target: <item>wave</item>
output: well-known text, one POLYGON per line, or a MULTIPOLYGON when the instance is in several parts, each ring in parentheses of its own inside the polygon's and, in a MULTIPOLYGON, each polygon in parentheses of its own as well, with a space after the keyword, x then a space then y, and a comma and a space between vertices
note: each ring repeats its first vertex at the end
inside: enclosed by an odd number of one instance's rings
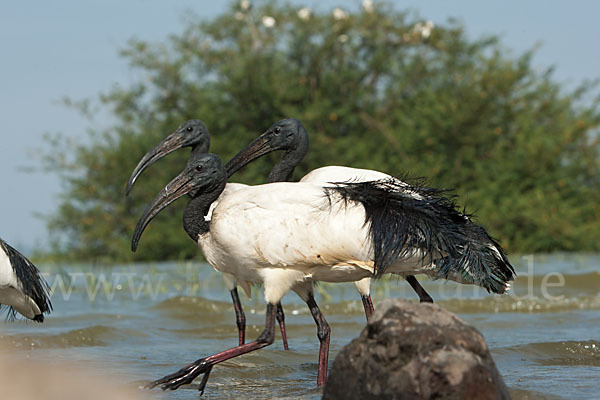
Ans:
POLYGON ((551 365, 590 366, 600 366, 600 341, 589 340, 587 341, 571 341, 549 342, 533 343, 507 347, 495 350, 496 353, 505 354, 514 354, 520 357, 538 364, 547 366, 551 365))
POLYGON ((564 274, 557 272, 549 272, 544 275, 528 275, 524 273, 520 274, 512 285, 512 291, 520 295, 531 293, 538 293, 543 290, 552 295, 591 294, 595 295, 600 294, 600 271, 578 274, 564 274))
POLYGON ((71 330, 62 333, 53 335, 49 334, 24 335, 20 334, 14 335, 4 335, 0 336, 0 343, 6 347, 35 349, 36 348, 65 348, 95 346, 107 346, 109 340, 130 334, 122 332, 117 328, 101 325, 96 325, 84 328, 71 330))
POLYGON ((509 296, 495 296, 482 299, 452 299, 436 302, 441 306, 455 313, 471 313, 490 312, 499 313, 506 312, 529 313, 546 313, 561 312, 579 310, 600 310, 600 297, 596 296, 588 296, 573 298, 564 298, 555 300, 551 300, 540 297, 533 297, 522 299, 516 299, 509 296))
POLYGON ((187 296, 176 296, 163 300, 152 306, 152 309, 159 310, 159 311, 164 310, 181 309, 193 311, 199 311, 203 312, 207 311, 212 312, 219 312, 232 309, 232 303, 223 301, 213 300, 201 297, 187 296))

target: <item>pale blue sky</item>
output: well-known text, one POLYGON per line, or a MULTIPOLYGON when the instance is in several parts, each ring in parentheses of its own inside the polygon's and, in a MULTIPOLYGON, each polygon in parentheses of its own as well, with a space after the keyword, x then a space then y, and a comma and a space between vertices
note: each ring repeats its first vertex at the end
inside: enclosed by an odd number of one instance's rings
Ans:
MULTIPOLYGON (((54 175, 22 172, 19 167, 39 166, 35 149, 41 147, 43 133, 61 132, 75 138, 84 138, 87 121, 58 103, 65 95, 79 100, 106 91, 113 85, 129 86, 137 77, 117 54, 130 37, 161 42, 168 34, 181 32, 187 9, 202 17, 209 18, 225 10, 229 1, 181 0, 110 0, 96 1, 62 0, 48 1, 32 0, 26 2, 0 1, 0 237, 27 252, 35 245, 47 243, 47 234, 43 221, 35 217, 35 213, 48 214, 57 207, 60 182, 54 175)), ((505 46, 519 54, 538 43, 543 43, 533 63, 541 69, 551 65, 556 65, 555 79, 573 86, 585 80, 600 77, 600 58, 598 49, 600 2, 585 0, 574 2, 554 0, 512 0, 492 1, 470 0, 392 1, 398 9, 413 8, 424 18, 440 24, 452 16, 463 21, 470 36, 475 37, 488 33, 499 34, 505 46)), ((326 10, 339 6, 350 9, 359 7, 361 0, 341 1, 294 0, 293 3, 326 10)), ((105 115, 94 120, 99 127, 109 125, 105 115)))

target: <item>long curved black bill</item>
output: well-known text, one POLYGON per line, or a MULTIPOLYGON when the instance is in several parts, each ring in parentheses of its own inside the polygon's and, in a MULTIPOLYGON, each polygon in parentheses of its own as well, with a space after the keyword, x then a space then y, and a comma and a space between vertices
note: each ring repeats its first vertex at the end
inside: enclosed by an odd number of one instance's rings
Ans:
POLYGON ((186 145, 180 132, 174 132, 168 136, 152 149, 144 155, 144 156, 137 165, 129 178, 126 189, 126 195, 128 195, 137 179, 144 170, 163 157, 181 148, 186 146, 186 145))
POLYGON ((227 174, 227 178, 231 177, 235 173, 240 169, 252 161, 270 152, 276 150, 271 147, 265 132, 247 146, 239 152, 224 166, 227 174))
POLYGON ((134 253, 137 249, 139 241, 143 232, 152 219, 161 211, 177 199, 187 194, 194 188, 192 179, 188 176, 187 171, 184 171, 165 186, 165 187, 153 200, 145 209, 136 226, 132 238, 131 249, 134 253))

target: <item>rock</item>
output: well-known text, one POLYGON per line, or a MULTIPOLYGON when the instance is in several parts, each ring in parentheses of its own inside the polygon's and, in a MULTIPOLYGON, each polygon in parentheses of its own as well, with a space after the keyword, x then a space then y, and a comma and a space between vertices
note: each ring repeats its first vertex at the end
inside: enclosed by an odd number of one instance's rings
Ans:
POLYGON ((474 328, 468 325, 456 315, 430 303, 414 303, 391 298, 380 303, 371 320, 360 336, 344 347, 336 358, 325 386, 323 400, 373 399, 510 399, 507 388, 495 365, 482 335, 474 328))

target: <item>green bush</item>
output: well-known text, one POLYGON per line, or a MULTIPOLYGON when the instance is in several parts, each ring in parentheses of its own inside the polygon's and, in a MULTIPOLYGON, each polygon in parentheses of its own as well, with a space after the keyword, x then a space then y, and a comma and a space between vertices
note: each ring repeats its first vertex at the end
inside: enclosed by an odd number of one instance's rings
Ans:
MULTIPOLYGON (((154 195, 183 168, 189 153, 182 150, 152 167, 140 178, 129 199, 123 196, 127 178, 142 155, 186 119, 201 118, 211 130, 211 150, 226 160, 274 122, 285 117, 299 118, 310 133, 311 151, 296 172, 296 179, 315 167, 338 164, 427 177, 430 185, 456 189, 460 202, 511 252, 592 251, 600 250, 599 111, 589 84, 570 92, 553 80, 551 70, 536 72, 531 65, 532 51, 512 59, 495 37, 467 39, 463 27, 453 22, 425 31, 422 19, 377 2, 374 12, 360 11, 336 18, 331 12, 302 14, 297 7, 267 1, 249 10, 241 10, 235 1, 227 12, 213 20, 188 23, 184 33, 155 44, 132 39, 122 53, 140 79, 129 88, 116 87, 99 97, 100 105, 108 109, 116 122, 111 126, 92 126, 86 144, 70 145, 61 138, 49 139, 46 166, 62 176, 65 184, 60 207, 47 221, 54 238, 53 253, 59 257, 90 260, 132 260, 129 243, 137 218, 154 195)), ((159 215, 146 230, 135 260, 185 259, 200 253, 182 230, 183 199, 159 215)), ((244 169, 233 180, 256 184, 264 182, 277 153, 244 169)), ((80 110, 87 113, 90 102, 82 102, 80 110)))

